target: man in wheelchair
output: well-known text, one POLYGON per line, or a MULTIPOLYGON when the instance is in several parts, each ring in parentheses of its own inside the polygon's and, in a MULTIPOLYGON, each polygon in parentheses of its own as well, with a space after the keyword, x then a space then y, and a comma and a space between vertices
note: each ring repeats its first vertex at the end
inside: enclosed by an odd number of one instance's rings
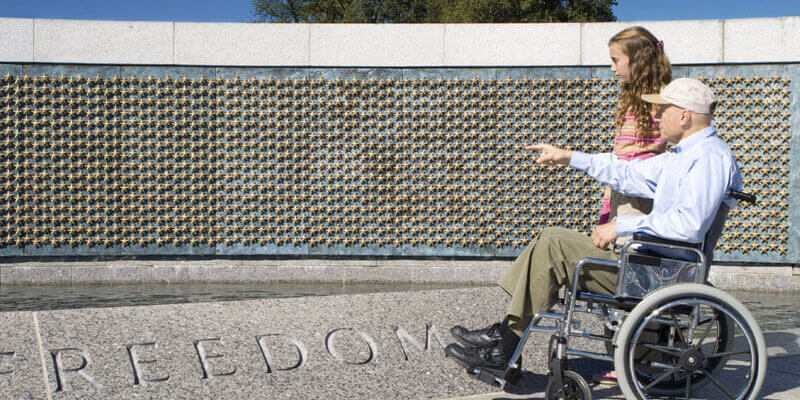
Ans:
MULTIPOLYGON (((446 355, 466 366, 505 369, 519 342, 534 315, 548 311, 556 304, 560 288, 572 284, 574 271, 578 270, 578 288, 592 293, 614 295, 619 268, 606 264, 579 269, 574 267, 584 258, 619 260, 620 254, 607 248, 619 237, 640 234, 690 244, 703 244, 709 231, 719 235, 722 226, 717 211, 725 206, 732 209, 737 201, 726 194, 730 190, 740 190, 742 179, 731 151, 717 135, 711 120, 717 100, 712 90, 700 81, 681 77, 664 87, 660 93, 642 95, 642 99, 653 105, 653 118, 659 127, 662 138, 675 145, 671 151, 645 160, 623 161, 610 154, 590 154, 562 149, 546 144, 536 144, 525 148, 540 152, 536 162, 552 165, 564 164, 583 171, 622 194, 653 199, 653 211, 644 216, 620 215, 614 221, 595 227, 590 237, 575 231, 557 227, 544 229, 537 237, 516 259, 499 284, 512 297, 508 310, 502 321, 482 329, 469 330, 461 326, 452 327, 451 332, 462 344, 452 344, 446 347, 446 355)), ((704 249, 709 256, 713 247, 704 249)))

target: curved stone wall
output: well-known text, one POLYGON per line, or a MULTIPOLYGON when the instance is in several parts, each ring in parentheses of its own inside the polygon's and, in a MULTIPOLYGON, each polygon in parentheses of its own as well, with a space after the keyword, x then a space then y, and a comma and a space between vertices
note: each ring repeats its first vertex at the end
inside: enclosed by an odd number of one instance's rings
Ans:
MULTIPOLYGON (((521 147, 533 141, 547 141, 586 151, 610 151, 616 84, 600 68, 479 70, 404 69, 382 70, 158 69, 27 65, 9 66, 0 86, 4 200, 0 237, 4 255, 240 254, 442 256, 514 256, 541 228, 557 224, 584 231, 597 221, 599 188, 590 178, 569 169, 537 166, 521 147)), ((675 72, 703 76, 723 100, 716 123, 736 154, 747 178, 746 187, 760 195, 760 205, 735 209, 717 253, 719 259, 775 261, 791 257, 789 186, 792 85, 795 66, 754 68, 747 74, 683 69, 675 72)))
MULTIPOLYGON (((0 67, 0 155, 1 161, 0 256, 52 255, 173 255, 470 256, 513 257, 541 228, 557 224, 584 231, 597 222, 600 187, 584 176, 567 169, 536 166, 522 145, 542 140, 586 151, 610 151, 616 86, 606 68, 551 66, 604 63, 605 40, 626 24, 341 26, 325 25, 196 24, 0 19, 0 48, 10 49, 0 67), (308 56, 296 65, 379 65, 383 68, 223 67, 217 65, 267 63, 279 65, 308 56), (219 52, 218 45, 256 46, 260 56, 219 52), (494 59, 496 65, 537 64, 551 67, 484 67, 494 59), (13 50, 23 47, 30 27, 31 56, 13 50), (206 64, 211 66, 132 66, 136 64, 206 64), (355 56, 354 49, 368 50, 383 43, 382 49, 355 56), (52 47, 57 33, 64 48, 52 47), (402 64, 440 67, 397 68, 402 64), (180 58, 192 50, 203 56, 180 58), (448 65, 472 65, 476 67, 443 68, 448 65), (73 64, 106 61, 106 65, 73 64)), ((676 66, 675 76, 702 77, 723 100, 715 123, 735 152, 746 178, 745 188, 759 195, 760 204, 735 209, 717 250, 717 260, 744 262, 799 262, 797 183, 798 63, 676 66)), ((717 63, 741 56, 733 40, 749 32, 749 41, 762 34, 787 45, 781 53, 749 52, 750 60, 800 60, 800 51, 790 44, 798 18, 644 23, 668 43, 686 43, 667 47, 673 62, 717 63)))

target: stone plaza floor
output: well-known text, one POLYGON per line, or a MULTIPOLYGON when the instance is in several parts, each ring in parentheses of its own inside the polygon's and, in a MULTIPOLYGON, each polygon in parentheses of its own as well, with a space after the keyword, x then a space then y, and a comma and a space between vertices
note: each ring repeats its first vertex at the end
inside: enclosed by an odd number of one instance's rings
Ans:
MULTIPOLYGON (((481 399, 540 398, 545 382, 545 351, 548 334, 534 334, 523 352, 524 375, 521 384, 501 393, 467 376, 463 368, 444 357, 443 346, 453 341, 447 330, 456 323, 478 328, 495 321, 505 310, 508 296, 498 287, 476 287, 470 288, 388 292, 136 306, 96 307, 56 310, 0 312, 0 325, 5 331, 0 346, 0 391, 11 398, 312 398, 392 399, 396 398, 481 399)), ((768 399, 788 399, 800 396, 800 328, 765 332, 770 354, 768 378, 761 395, 768 399)), ((579 359, 573 362, 574 368, 587 376, 606 368, 608 364, 579 359)), ((594 398, 621 398, 617 387, 595 386, 594 398)), ((576 348, 598 351, 597 343, 577 343, 576 348)), ((584 327, 596 330, 600 322, 583 319, 584 327)))

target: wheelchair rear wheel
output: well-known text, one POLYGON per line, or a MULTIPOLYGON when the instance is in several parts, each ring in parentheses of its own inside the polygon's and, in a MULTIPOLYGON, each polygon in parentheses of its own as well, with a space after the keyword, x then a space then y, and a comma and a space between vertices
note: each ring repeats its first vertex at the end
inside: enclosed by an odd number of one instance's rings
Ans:
MULTIPOLYGON (((692 335, 688 327, 681 327, 679 331, 669 324, 651 322, 641 333, 637 345, 634 349, 634 360, 639 377, 643 381, 649 383, 656 379, 663 371, 663 364, 671 361, 671 355, 646 347, 646 344, 666 344, 674 346, 675 342, 692 335)), ((701 347, 705 352, 720 353, 729 351, 733 348, 735 327, 732 321, 727 315, 716 310, 709 310, 701 309, 706 315, 699 316, 695 331, 703 332, 705 336, 701 347)), ((659 395, 677 396, 684 394, 689 374, 684 371, 678 371, 665 378, 653 386, 649 392, 659 395)), ((704 359, 702 368, 714 377, 725 364, 727 357, 704 359)), ((711 382, 704 374, 694 374, 691 383, 691 391, 695 392, 711 382)), ((683 310, 685 315, 689 316, 690 310, 683 310)))
POLYGON ((755 398, 763 382, 766 369, 766 346, 758 325, 747 309, 736 299, 722 291, 706 285, 686 283, 669 286, 650 293, 632 310, 623 323, 618 336, 614 360, 620 386, 626 398, 648 399, 654 396, 666 394, 688 399, 699 396, 714 398, 747 399, 755 398))

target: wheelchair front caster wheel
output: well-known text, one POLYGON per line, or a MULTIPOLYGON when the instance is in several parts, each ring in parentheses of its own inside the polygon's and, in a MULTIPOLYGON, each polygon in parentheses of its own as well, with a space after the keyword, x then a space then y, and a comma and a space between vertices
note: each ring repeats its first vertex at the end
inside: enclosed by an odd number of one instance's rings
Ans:
POLYGON ((581 375, 571 370, 563 371, 562 382, 562 387, 557 386, 555 377, 551 376, 548 381, 545 391, 545 400, 592 400, 591 391, 587 382, 581 375))

